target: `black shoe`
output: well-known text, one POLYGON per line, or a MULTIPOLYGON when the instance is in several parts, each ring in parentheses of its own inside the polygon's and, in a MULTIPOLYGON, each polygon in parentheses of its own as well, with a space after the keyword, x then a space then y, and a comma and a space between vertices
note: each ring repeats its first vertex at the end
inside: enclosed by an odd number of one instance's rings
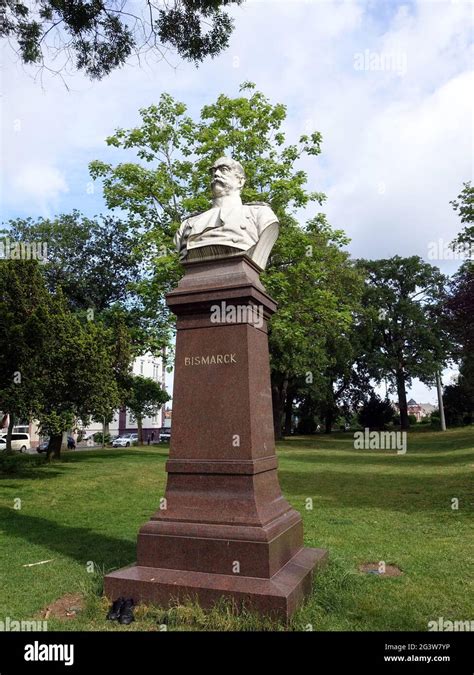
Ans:
POLYGON ((127 598, 122 605, 121 611, 120 612, 119 623, 122 624, 128 625, 135 620, 133 613, 134 602, 132 598, 127 598))
POLYGON ((107 620, 119 620, 121 613, 123 607, 125 602, 125 598, 121 596, 114 601, 107 615, 107 620))

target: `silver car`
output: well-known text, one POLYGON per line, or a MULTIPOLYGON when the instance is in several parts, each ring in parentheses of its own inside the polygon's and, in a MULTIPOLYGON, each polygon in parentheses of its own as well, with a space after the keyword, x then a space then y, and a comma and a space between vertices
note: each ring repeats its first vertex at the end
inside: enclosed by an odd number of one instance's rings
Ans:
POLYGON ((124 434, 115 439, 112 444, 113 447, 130 447, 133 443, 138 441, 138 434, 134 433, 124 434))

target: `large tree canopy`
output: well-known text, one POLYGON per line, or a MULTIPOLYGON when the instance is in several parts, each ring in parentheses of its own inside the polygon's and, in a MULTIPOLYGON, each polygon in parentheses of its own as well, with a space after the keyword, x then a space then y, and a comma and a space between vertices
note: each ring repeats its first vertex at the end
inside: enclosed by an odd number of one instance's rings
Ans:
POLYGON ((62 214, 53 219, 37 218, 13 219, 8 222, 6 232, 13 241, 40 242, 47 246, 47 259, 41 267, 49 290, 54 293, 60 286, 72 310, 85 310, 92 309, 96 312, 102 312, 113 304, 131 302, 130 284, 138 279, 138 267, 132 253, 134 241, 127 225, 118 219, 107 216, 91 219, 74 210, 71 214, 62 214))
POLYGON ((429 385, 433 384, 437 373, 450 359, 450 343, 440 320, 444 299, 446 279, 437 268, 425 262, 418 256, 403 258, 394 255, 394 258, 371 261, 363 260, 358 263, 367 275, 360 326, 361 335, 366 347, 366 360, 367 368, 372 377, 379 382, 384 379, 397 391, 400 410, 401 427, 406 430, 409 425, 406 390, 414 377, 429 385))
POLYGON ((459 365, 459 376, 456 383, 447 387, 445 393, 445 405, 448 424, 465 423, 471 423, 474 418, 474 266, 473 258, 474 250, 474 188, 467 181, 457 199, 452 201, 453 208, 457 212, 464 227, 453 242, 453 248, 461 251, 467 258, 450 281, 448 297, 444 309, 444 317, 453 345, 453 354, 459 365))
POLYGON ((2 367, 0 378, 0 407, 3 413, 10 413, 10 435, 14 420, 35 418, 39 420, 43 432, 52 436, 48 452, 59 456, 62 433, 73 425, 74 420, 79 419, 86 423, 90 417, 108 414, 122 402, 121 382, 125 381, 129 366, 128 333, 118 329, 114 332, 99 322, 81 320, 69 309, 61 288, 55 293, 49 293, 37 262, 9 260, 0 264, 0 356, 2 367), (120 335, 120 344, 115 340, 120 335))
POLYGON ((50 299, 38 266, 31 261, 23 262, 11 261, 1 261, 0 268, 0 360, 2 366, 0 370, 0 411, 9 414, 10 421, 7 440, 9 445, 13 427, 20 420, 29 419, 32 414, 38 415, 43 401, 42 381, 38 375, 41 371, 45 349, 45 335, 42 328, 48 309, 50 299))
POLYGON ((182 58, 198 63, 208 56, 214 57, 227 47, 233 24, 232 18, 221 8, 233 4, 239 4, 244 0, 144 0, 137 2, 125 0, 34 0, 27 2, 16 0, 0 0, 0 36, 8 38, 24 63, 35 63, 55 72, 71 66, 86 73, 92 79, 101 79, 116 68, 124 65, 133 54, 140 56, 150 52, 163 59, 170 50, 177 52, 182 58))

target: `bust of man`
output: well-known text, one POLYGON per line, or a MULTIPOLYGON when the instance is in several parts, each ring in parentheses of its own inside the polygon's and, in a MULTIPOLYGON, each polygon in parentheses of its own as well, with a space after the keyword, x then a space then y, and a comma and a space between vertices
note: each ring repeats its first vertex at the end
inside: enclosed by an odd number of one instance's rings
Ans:
POLYGON ((240 194, 245 181, 244 169, 240 163, 230 158, 222 157, 212 164, 211 170, 212 208, 200 214, 193 214, 183 221, 175 237, 175 242, 181 261, 197 260, 208 260, 246 253, 261 269, 265 268, 270 252, 278 236, 279 224, 276 216, 268 204, 259 201, 243 205, 240 194))

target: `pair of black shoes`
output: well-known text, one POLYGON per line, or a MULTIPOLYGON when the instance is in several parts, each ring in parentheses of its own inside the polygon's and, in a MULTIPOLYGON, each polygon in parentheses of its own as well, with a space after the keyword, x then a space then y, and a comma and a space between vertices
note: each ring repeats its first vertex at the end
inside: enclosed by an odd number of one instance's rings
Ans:
POLYGON ((114 601, 107 615, 107 620, 117 620, 121 624, 128 625, 135 620, 133 613, 134 602, 132 598, 119 597, 118 599, 114 601))

